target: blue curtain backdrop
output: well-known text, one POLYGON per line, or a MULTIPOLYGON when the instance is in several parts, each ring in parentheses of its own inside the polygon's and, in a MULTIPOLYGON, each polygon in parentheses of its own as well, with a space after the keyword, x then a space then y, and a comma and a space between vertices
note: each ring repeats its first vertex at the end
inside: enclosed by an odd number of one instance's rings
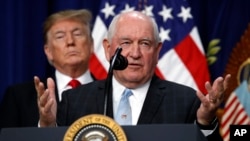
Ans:
MULTIPOLYGON (((50 73, 52 69, 47 62, 46 58, 43 51, 42 24, 47 16, 54 12, 65 9, 76 9, 85 8, 91 10, 94 18, 99 11, 100 0, 86 1, 88 0, 9 0, 5 0, 0 2, 0 15, 1 13, 0 30, 1 34, 0 43, 1 50, 0 55, 0 100, 1 100, 6 87, 13 84, 33 80, 33 76, 37 75, 41 77, 45 77, 50 73)), ((190 3, 192 13, 197 25, 205 51, 207 51, 207 47, 210 41, 217 38, 220 39, 219 45, 222 49, 216 54, 217 60, 214 64, 209 66, 212 80, 216 77, 222 75, 233 47, 236 45, 247 26, 250 21, 250 0, 188 0, 190 3)))

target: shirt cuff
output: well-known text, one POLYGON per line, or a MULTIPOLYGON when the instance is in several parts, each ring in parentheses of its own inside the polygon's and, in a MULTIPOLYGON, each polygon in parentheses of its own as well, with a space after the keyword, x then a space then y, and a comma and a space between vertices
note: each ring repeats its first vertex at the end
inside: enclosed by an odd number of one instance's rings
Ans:
POLYGON ((215 119, 208 125, 203 125, 197 122, 197 119, 195 122, 196 126, 197 124, 198 126, 201 130, 201 131, 204 135, 205 136, 211 135, 216 129, 218 126, 218 119, 217 118, 213 118, 215 119))

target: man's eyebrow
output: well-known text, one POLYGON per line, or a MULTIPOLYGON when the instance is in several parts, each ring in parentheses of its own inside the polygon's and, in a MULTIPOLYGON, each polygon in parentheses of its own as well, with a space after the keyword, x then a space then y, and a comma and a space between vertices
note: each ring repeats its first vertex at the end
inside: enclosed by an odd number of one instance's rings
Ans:
POLYGON ((147 37, 145 38, 139 39, 139 41, 150 41, 151 43, 152 39, 147 37))
POLYGON ((64 33, 64 31, 60 30, 57 31, 53 33, 56 34, 64 33))
POLYGON ((128 37, 120 37, 119 40, 132 40, 128 37))
POLYGON ((82 30, 78 27, 74 28, 73 28, 72 32, 76 31, 80 31, 82 30))

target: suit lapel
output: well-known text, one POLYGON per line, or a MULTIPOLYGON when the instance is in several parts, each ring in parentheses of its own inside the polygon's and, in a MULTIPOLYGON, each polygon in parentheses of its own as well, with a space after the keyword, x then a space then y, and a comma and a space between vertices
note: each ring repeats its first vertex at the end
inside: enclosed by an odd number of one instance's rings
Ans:
POLYGON ((147 94, 146 98, 143 105, 141 113, 139 117, 138 123, 137 124, 151 123, 154 116, 162 102, 164 95, 161 91, 162 88, 166 86, 162 86, 160 82, 161 82, 161 80, 155 76, 154 76, 152 80, 148 91, 147 94))
MULTIPOLYGON (((105 81, 99 81, 101 82, 96 85, 98 85, 98 89, 96 95, 96 99, 98 106, 98 112, 99 110, 101 114, 104 114, 104 109, 105 93, 105 81)), ((112 93, 110 93, 107 100, 108 100, 107 103, 107 111, 106 115, 112 118, 113 118, 113 110, 112 106, 113 108, 112 97, 112 93)))

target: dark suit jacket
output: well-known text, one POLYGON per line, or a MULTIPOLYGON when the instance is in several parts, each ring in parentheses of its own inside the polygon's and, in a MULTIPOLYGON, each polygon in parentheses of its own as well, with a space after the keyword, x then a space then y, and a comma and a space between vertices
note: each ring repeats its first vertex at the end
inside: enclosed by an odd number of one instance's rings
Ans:
MULTIPOLYGON (((6 89, 4 96, 1 103, 0 104, 0 128, 13 127, 37 127, 38 125, 39 116, 39 112, 37 104, 37 93, 35 89, 35 86, 33 81, 29 81, 31 82, 22 83, 10 86, 6 89)), ((57 88, 57 85, 56 83, 55 91, 57 103, 59 100, 57 88)), ((44 84, 46 87, 47 85, 46 79, 42 79, 44 80, 41 80, 44 84)), ((55 75, 52 75, 53 80, 57 83, 55 78, 55 75)), ((94 81, 95 80, 97 79, 91 74, 91 75, 94 81)))
MULTIPOLYGON (((196 95, 196 91, 191 88, 182 85, 167 81, 159 79, 158 77, 154 76, 151 82, 142 110, 140 114, 139 119, 137 124, 165 124, 194 123, 196 116, 196 112, 200 105, 200 101, 196 95)), ((63 93, 62 100, 58 109, 58 117, 57 121, 59 125, 69 126, 80 117, 90 114, 103 114, 104 110, 104 101, 105 81, 96 81, 85 85, 81 86, 75 89, 66 91, 63 93)), ((112 102, 109 102, 108 110, 107 115, 113 118, 113 113, 112 102)), ((108 100, 111 101, 112 97, 111 95, 108 100)), ((216 135, 218 138, 218 131, 216 135)))
MULTIPOLYGON (((27 82, 14 85, 8 87, 5 92, 4 97, 1 103, 0 104, 0 114, 1 112, 0 121, 0 128, 13 127, 37 127, 38 125, 39 116, 39 112, 37 104, 37 94, 35 88, 34 81, 29 81, 31 82, 27 82)), ((44 81, 45 86, 46 85, 46 81, 44 81)), ((58 93, 57 95, 57 102, 58 100, 58 93)), ((56 92, 57 94, 57 90, 56 88, 56 92)))

